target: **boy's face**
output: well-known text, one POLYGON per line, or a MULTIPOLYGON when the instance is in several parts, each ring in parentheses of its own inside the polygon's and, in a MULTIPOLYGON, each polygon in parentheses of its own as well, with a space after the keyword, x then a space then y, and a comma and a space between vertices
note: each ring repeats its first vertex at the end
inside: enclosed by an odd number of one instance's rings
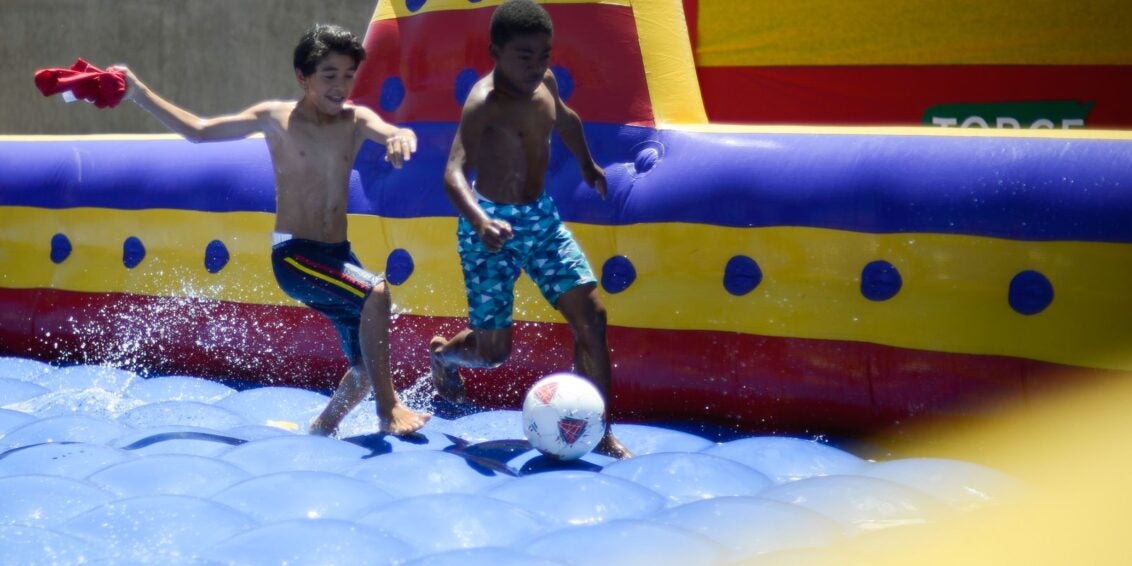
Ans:
POLYGON ((305 97, 313 103, 319 111, 328 114, 337 114, 341 111, 346 100, 352 89, 357 65, 351 56, 332 52, 317 64, 315 71, 311 76, 303 76, 300 71, 296 69, 296 75, 305 93, 305 97))
POLYGON ((533 93, 540 84, 548 68, 552 46, 552 37, 544 33, 535 33, 516 36, 502 46, 492 44, 490 50, 494 61, 497 74, 502 76, 511 88, 523 93, 533 93))

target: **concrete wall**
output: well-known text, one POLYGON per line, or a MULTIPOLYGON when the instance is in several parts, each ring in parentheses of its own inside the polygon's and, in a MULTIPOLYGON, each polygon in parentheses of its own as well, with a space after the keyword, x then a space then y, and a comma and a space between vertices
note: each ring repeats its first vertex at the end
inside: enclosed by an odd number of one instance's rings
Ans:
POLYGON ((160 123, 131 104, 102 111, 84 102, 65 104, 59 96, 44 98, 34 86, 33 75, 38 68, 69 66, 79 56, 102 68, 119 62, 127 65, 150 87, 172 101, 203 116, 234 112, 261 100, 273 98, 289 99, 300 95, 292 71, 292 53, 295 43, 310 24, 317 22, 337 23, 363 37, 376 5, 376 0, 1 0, 0 11, 0 55, 7 83, 0 91, 0 134, 68 134, 165 132, 160 123))

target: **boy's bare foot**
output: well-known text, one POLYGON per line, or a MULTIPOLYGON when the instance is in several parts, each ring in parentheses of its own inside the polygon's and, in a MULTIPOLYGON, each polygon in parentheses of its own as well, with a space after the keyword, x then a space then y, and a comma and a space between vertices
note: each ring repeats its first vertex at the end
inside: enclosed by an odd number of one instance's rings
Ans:
POLYGON ((337 431, 337 427, 327 427, 320 418, 316 418, 310 422, 307 434, 328 437, 333 437, 337 431))
POLYGON ((618 459, 625 459, 633 457, 635 455, 617 439, 611 432, 607 432, 606 434, 594 449, 595 453, 618 459))
POLYGON ((410 434, 422 428, 431 418, 431 413, 417 413, 398 403, 392 409, 391 415, 387 418, 383 417, 379 418, 380 424, 380 431, 397 436, 401 436, 410 434))
POLYGON ((463 379, 459 372, 459 368, 446 365, 438 354, 440 348, 446 344, 447 340, 440 336, 435 336, 430 343, 431 376, 434 386, 442 398, 452 403, 465 403, 466 395, 463 379))

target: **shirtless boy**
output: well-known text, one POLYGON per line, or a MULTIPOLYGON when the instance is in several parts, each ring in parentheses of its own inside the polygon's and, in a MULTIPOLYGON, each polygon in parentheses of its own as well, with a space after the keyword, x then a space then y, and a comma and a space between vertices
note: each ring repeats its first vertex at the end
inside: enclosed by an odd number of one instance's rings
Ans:
MULTIPOLYGON (((561 312, 574 332, 574 370, 593 380, 610 408, 610 363, 606 334, 606 315, 591 267, 568 229, 561 222, 556 207, 542 185, 548 164, 551 132, 555 129, 578 161, 584 180, 604 198, 606 190, 605 172, 592 160, 578 115, 562 101, 554 75, 549 70, 553 31, 549 14, 530 0, 507 0, 492 15, 490 51, 495 69, 475 84, 466 100, 445 173, 445 191, 459 212, 458 243, 469 304, 469 327, 449 340, 437 335, 430 343, 433 379, 441 396, 454 401, 464 400, 464 384, 458 368, 498 367, 511 355, 514 282, 524 268, 547 300, 561 312), (476 179, 474 188, 467 180, 474 170, 476 179)), ((595 451, 618 458, 632 456, 608 428, 595 451)))
POLYGON ((399 169, 416 149, 415 132, 386 123, 372 110, 346 103, 357 67, 366 55, 356 36, 339 26, 315 25, 302 37, 294 52, 295 76, 304 94, 299 101, 264 101, 235 114, 211 118, 200 118, 155 94, 124 67, 115 67, 126 74, 128 85, 126 97, 153 115, 168 128, 195 143, 238 139, 261 133, 265 136, 273 166, 276 190, 276 208, 272 260, 277 281, 284 292, 327 316, 334 324, 350 366, 323 412, 310 425, 311 434, 332 435, 349 411, 374 392, 381 431, 402 436, 422 428, 431 414, 415 412, 402 405, 393 385, 390 370, 389 335, 391 299, 383 277, 363 270, 347 240, 346 208, 349 176, 358 150, 366 139, 387 146, 386 160, 399 169))

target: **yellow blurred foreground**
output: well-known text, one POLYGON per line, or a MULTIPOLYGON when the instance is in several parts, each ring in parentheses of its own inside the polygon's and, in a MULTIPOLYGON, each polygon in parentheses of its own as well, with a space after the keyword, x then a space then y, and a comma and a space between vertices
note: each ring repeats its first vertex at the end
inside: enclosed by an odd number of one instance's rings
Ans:
POLYGON ((907 451, 982 464, 1013 476, 1022 482, 1024 491, 1017 499, 921 525, 891 528, 851 539, 842 544, 811 551, 797 551, 764 556, 753 564, 911 564, 915 565, 1024 564, 1079 565, 1132 564, 1132 375, 1030 402, 1028 407, 1016 409, 986 426, 944 431, 943 424, 914 437, 930 439, 925 443, 907 447, 907 451))

